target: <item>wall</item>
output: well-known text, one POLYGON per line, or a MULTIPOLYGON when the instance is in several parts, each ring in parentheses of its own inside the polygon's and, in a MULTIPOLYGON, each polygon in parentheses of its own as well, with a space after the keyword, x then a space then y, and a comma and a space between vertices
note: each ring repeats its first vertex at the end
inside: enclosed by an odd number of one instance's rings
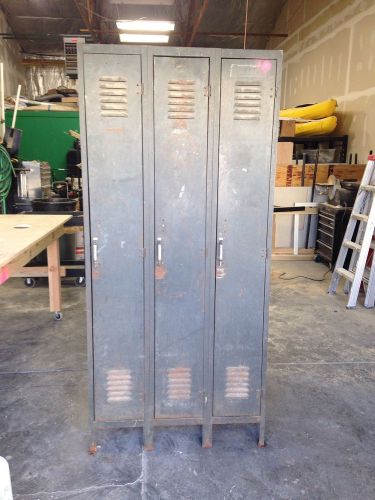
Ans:
POLYGON ((284 50, 284 62, 281 107, 289 107, 299 104, 312 103, 332 97, 337 98, 339 105, 337 114, 339 122, 336 132, 349 134, 349 152, 358 153, 359 162, 366 162, 368 151, 375 148, 375 0, 286 0, 274 28, 274 32, 287 32, 289 37, 281 42, 277 39, 270 39, 268 47, 284 50))
POLYGON ((31 99, 35 99, 35 97, 45 94, 48 90, 63 86, 71 88, 77 88, 77 80, 69 79, 65 74, 65 66, 57 63, 55 65, 47 64, 40 64, 28 67, 26 74, 27 83, 26 90, 27 96, 31 99))
MULTIPOLYGON (((18 83, 22 85, 21 93, 25 94, 25 69, 21 62, 20 47, 16 41, 12 40, 5 40, 0 38, 0 62, 4 62, 4 78, 5 96, 16 95, 18 83)), ((0 8, 0 28, 1 32, 8 33, 12 31, 6 21, 4 14, 0 8)))

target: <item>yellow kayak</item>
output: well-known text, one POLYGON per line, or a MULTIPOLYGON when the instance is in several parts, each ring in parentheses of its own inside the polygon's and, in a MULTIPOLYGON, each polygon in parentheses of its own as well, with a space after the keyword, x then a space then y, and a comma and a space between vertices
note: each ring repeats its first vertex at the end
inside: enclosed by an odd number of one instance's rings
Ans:
POLYGON ((329 116, 329 117, 313 121, 302 123, 295 123, 295 136, 303 136, 324 135, 328 134, 334 131, 337 125, 337 120, 336 116, 329 116))
POLYGON ((333 114, 337 105, 337 101, 334 99, 330 99, 316 104, 294 108, 285 109, 280 111, 280 117, 291 118, 300 118, 304 119, 313 120, 329 117, 333 114))

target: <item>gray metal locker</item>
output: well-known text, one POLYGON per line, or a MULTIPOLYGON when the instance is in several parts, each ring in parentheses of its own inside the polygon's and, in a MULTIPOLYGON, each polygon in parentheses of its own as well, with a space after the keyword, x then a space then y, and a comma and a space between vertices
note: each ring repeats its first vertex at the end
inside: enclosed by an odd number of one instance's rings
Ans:
POLYGON ((154 58, 154 82, 153 89, 155 104, 154 108, 155 172, 155 231, 157 250, 155 274, 155 418, 188 417, 201 417, 203 402, 203 355, 204 311, 203 296, 205 284, 205 256, 207 152, 208 102, 207 88, 209 81, 209 58, 170 57, 158 56, 154 58))
POLYGON ((202 445, 212 446, 212 425, 223 423, 260 423, 259 444, 264 445, 264 408, 268 311, 269 251, 271 240, 275 147, 278 119, 278 89, 280 84, 281 52, 159 47, 130 47, 87 44, 79 49, 80 92, 84 97, 80 110, 84 187, 86 246, 87 305, 91 416, 93 423, 123 426, 144 426, 144 448, 153 449, 153 427, 167 425, 203 425, 202 445))

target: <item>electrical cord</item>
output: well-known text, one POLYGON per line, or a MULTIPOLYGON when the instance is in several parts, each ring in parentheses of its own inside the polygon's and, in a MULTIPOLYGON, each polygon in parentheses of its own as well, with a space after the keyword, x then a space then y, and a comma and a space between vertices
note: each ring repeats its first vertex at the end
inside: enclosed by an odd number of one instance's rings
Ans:
POLYGON ((11 188, 12 184, 12 174, 15 175, 12 163, 9 155, 7 151, 4 146, 0 145, 0 196, 1 212, 6 215, 6 200, 11 188))
POLYGON ((296 279, 301 278, 313 281, 320 282, 324 281, 326 276, 330 271, 330 269, 328 269, 321 278, 315 278, 307 276, 301 275, 285 278, 282 277, 288 273, 284 272, 278 276, 279 279, 287 281, 296 279))

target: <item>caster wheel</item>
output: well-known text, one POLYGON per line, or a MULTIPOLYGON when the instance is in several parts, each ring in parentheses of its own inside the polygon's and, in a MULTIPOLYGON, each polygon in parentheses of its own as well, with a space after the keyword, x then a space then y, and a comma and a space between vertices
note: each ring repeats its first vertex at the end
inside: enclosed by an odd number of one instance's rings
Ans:
POLYGON ((60 321, 61 320, 63 316, 61 312, 55 312, 54 314, 54 318, 56 321, 60 321))
POLYGON ((74 282, 76 287, 84 287, 86 286, 86 282, 85 277, 77 277, 74 282))
POLYGON ((34 288, 36 285, 36 279, 32 278, 25 278, 24 283, 25 286, 30 288, 34 288))

